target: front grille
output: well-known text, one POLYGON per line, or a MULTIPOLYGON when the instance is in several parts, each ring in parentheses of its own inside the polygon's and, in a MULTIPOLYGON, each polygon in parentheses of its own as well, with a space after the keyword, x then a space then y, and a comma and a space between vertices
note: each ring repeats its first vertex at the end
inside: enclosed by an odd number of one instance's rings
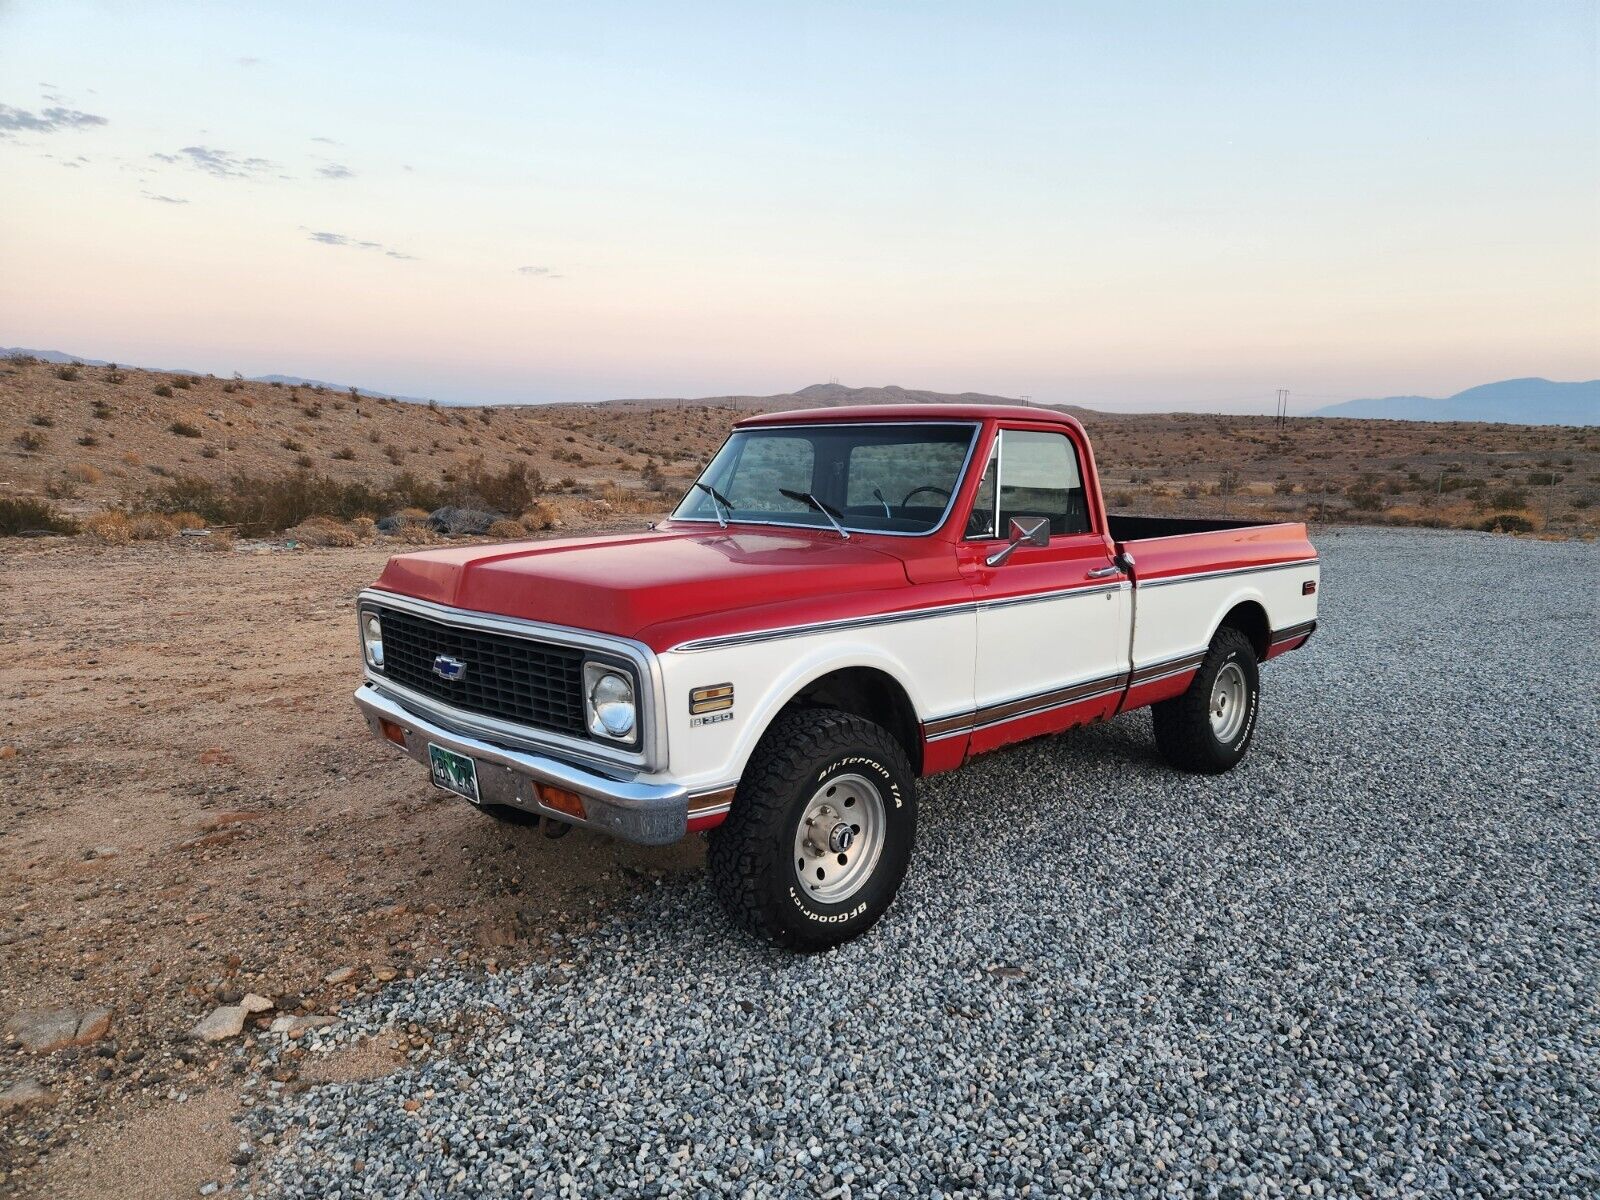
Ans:
POLYGON ((490 632, 460 628, 391 608, 377 607, 382 623, 384 659, 383 675, 397 683, 456 708, 537 729, 586 738, 582 685, 583 650, 490 632), (442 654, 466 664, 463 676, 448 682, 433 671, 435 659, 442 654))

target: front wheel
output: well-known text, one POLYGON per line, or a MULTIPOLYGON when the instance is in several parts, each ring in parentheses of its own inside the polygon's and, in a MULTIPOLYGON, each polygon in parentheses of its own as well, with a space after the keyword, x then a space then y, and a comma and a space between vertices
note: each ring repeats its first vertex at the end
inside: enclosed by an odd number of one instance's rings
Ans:
POLYGON ((726 821, 711 832, 707 858, 711 885, 721 904, 741 927, 777 945, 798 950, 819 950, 836 946, 867 931, 890 906, 907 869, 914 841, 917 797, 913 773, 902 747, 881 727, 861 717, 831 709, 804 709, 782 714, 763 737, 745 771, 726 821))
POLYGON ((1259 701, 1259 674, 1254 648, 1242 632, 1229 626, 1217 632, 1201 665, 1188 689, 1181 695, 1152 706, 1155 739, 1159 750, 1172 766, 1189 772, 1215 774, 1227 771, 1243 758, 1254 733, 1259 701))

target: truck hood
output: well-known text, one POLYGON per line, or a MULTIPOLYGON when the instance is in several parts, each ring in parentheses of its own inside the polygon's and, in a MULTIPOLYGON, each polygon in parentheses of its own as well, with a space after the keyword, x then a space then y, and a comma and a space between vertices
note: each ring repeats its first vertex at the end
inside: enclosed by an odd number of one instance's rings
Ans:
POLYGON ((717 616, 776 606, 800 605, 815 598, 907 587, 907 574, 899 557, 826 533, 695 529, 493 546, 462 547, 402 554, 388 560, 377 588, 453 607, 578 628, 652 643, 651 628, 670 623, 674 644, 697 626, 718 627, 717 616))

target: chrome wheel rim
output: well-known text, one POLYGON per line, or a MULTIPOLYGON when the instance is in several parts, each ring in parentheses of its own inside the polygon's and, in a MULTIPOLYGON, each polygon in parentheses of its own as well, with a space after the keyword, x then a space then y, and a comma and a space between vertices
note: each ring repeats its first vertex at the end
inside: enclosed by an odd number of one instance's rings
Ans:
POLYGON ((831 778, 815 791, 803 810, 795 835, 793 857, 797 878, 811 901, 827 904, 842 903, 855 895, 872 875, 881 855, 886 836, 886 810, 880 791, 872 781, 855 773, 831 778))
POLYGON ((1210 701, 1210 722, 1215 737, 1222 743, 1231 743, 1240 731, 1246 718, 1248 690, 1242 668, 1236 663, 1229 662, 1219 671, 1213 686, 1210 701))

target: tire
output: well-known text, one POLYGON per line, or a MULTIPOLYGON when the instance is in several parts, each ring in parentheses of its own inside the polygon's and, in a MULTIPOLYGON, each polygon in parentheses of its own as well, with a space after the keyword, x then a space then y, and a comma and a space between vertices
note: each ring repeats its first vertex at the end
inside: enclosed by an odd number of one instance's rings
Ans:
POLYGON ((821 707, 781 713, 759 743, 740 781, 727 820, 709 833, 708 878, 719 901, 736 924, 775 945, 803 952, 835 947, 866 932, 890 906, 905 874, 914 844, 917 803, 915 777, 902 747, 881 727, 859 716, 821 707))
POLYGON ((1234 767, 1244 756, 1253 737, 1259 704, 1259 671, 1254 648, 1242 632, 1229 626, 1218 630, 1189 688, 1181 695, 1151 706, 1157 747, 1172 766, 1193 773, 1220 774, 1234 767))

